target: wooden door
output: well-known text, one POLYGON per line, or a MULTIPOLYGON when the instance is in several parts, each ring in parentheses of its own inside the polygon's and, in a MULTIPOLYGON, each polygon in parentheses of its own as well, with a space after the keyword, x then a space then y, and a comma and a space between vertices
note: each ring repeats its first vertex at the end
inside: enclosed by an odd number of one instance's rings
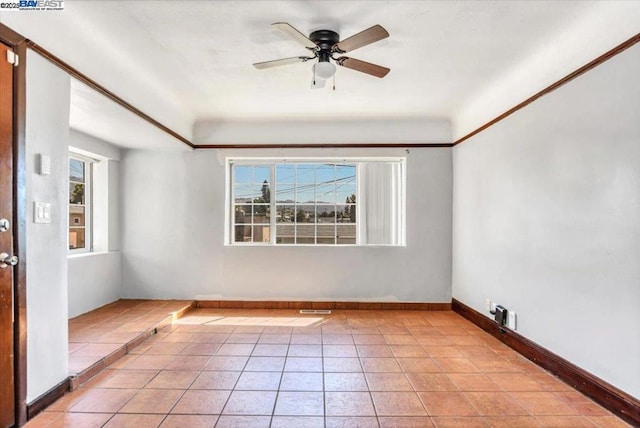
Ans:
MULTIPOLYGON (((5 253, 9 256, 13 256, 13 225, 1 219, 5 219, 10 222, 13 218, 13 65, 8 62, 7 52, 11 49, 0 42, 0 253, 5 253)), ((6 427, 13 426, 15 421, 14 341, 13 265, 0 262, 0 427, 6 427)))

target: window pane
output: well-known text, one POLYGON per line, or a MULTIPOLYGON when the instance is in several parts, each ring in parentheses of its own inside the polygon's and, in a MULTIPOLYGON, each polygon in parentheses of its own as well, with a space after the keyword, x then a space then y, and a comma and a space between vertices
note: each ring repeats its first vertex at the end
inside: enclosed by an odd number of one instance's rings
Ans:
POLYGON ((276 191, 276 198, 277 196, 276 202, 283 203, 290 202, 290 203, 294 202, 295 194, 295 186, 292 184, 284 184, 282 185, 278 185, 276 191))
POLYGON ((351 182, 351 181, 355 182, 356 174, 356 165, 336 165, 336 181, 341 182, 351 182))
POLYGON ((296 194, 295 201, 300 204, 307 203, 313 203, 315 199, 315 186, 312 184, 303 185, 305 184, 296 186, 296 194))
POLYGON ((287 183, 294 183, 295 175, 295 169, 294 165, 286 164, 277 164, 276 167, 276 181, 278 184, 287 183))
POLYGON ((253 204, 253 223, 259 223, 264 224, 264 223, 268 224, 270 221, 270 206, 266 204, 253 204))
POLYGON ((335 212, 335 205, 316 205, 317 217, 317 223, 336 223, 335 212))
POLYGON ((239 225, 235 226, 234 242, 242 243, 243 242, 251 242, 251 226, 250 226, 239 225))
POLYGON ((70 181, 74 181, 83 182, 85 181, 85 162, 75 159, 69 159, 69 175, 70 181))
POLYGON ((315 244, 315 238, 311 237, 297 237, 296 240, 296 244, 315 244))
POLYGON ((355 237, 338 237, 336 243, 339 245, 354 245, 356 244, 356 240, 355 237))
POLYGON ((277 228, 276 243, 281 244, 294 244, 294 234, 295 232, 294 225, 288 225, 284 224, 282 225, 278 225, 277 228))
POLYGON ((345 184, 341 184, 337 186, 337 203, 352 203, 356 202, 356 187, 355 183, 353 184, 347 183, 345 184))
POLYGON ((236 205, 234 211, 234 219, 235 223, 251 223, 251 205, 236 205))
POLYGON ((321 183, 317 185, 316 190, 316 194, 315 199, 317 203, 329 203, 336 204, 335 195, 336 195, 335 190, 335 185, 334 181, 329 183, 321 183))
POLYGON ((337 227, 337 244, 356 244, 356 224, 350 225, 342 225, 338 224, 337 227))
POLYGON ((69 207, 69 226, 85 226, 85 206, 71 205, 69 207))
POLYGON ((355 223, 355 213, 356 215, 355 205, 336 205, 337 215, 337 223, 355 223))
POLYGON ((296 179, 298 184, 305 183, 315 183, 315 164, 297 164, 296 179))
POLYGON ((254 203, 270 203, 270 186, 267 182, 259 184, 253 184, 253 190, 252 197, 254 203))
POLYGON ((258 195, 258 199, 254 202, 258 202, 267 203, 271 202, 271 186, 270 186, 268 181, 264 180, 263 182, 256 187, 254 186, 255 191, 257 190, 258 195))
POLYGON ((271 166, 254 166, 253 174, 253 183, 262 183, 265 181, 270 184, 271 180, 271 166))
POLYGON ((239 166, 233 165, 233 179, 234 183, 241 183, 250 184, 252 181, 252 166, 239 166))
POLYGON ((295 205, 276 205, 276 221, 279 223, 289 223, 294 221, 295 217, 295 205))
POLYGON ((74 183, 69 183, 69 204, 85 204, 85 189, 84 184, 74 183))
POLYGON ((356 219, 357 207, 355 204, 350 204, 345 207, 345 214, 347 214, 348 212, 349 217, 348 219, 344 218, 342 219, 346 221, 346 222, 355 223, 356 223, 356 219))
POLYGON ((253 198, 253 191, 252 186, 248 185, 234 185, 234 203, 243 203, 250 202, 253 198))
POLYGON ((311 244, 315 243, 315 224, 303 224, 301 225, 296 225, 296 243, 311 244))
POLYGON ((317 237, 318 243, 327 244, 334 244, 336 235, 336 225, 317 225, 317 237))
POLYGON ((253 242, 262 243, 270 243, 270 226, 266 225, 254 225, 253 228, 253 242))
POLYGON ((335 178, 335 172, 333 164, 318 164, 316 170, 316 181, 319 183, 327 183, 334 182, 335 178))
POLYGON ((328 245, 335 245, 335 237, 331 238, 325 238, 317 237, 316 242, 317 244, 328 245))
POLYGON ((74 227, 69 229, 69 250, 76 249, 81 249, 85 248, 85 228, 78 228, 74 227))
POLYGON ((297 223, 315 223, 315 207, 312 205, 300 205, 296 207, 296 217, 295 219, 297 223))

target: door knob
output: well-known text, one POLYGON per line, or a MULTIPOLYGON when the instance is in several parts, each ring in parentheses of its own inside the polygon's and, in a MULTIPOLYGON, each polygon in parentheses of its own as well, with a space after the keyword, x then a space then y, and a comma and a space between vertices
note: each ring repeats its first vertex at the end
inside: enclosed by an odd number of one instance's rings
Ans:
POLYGON ((9 265, 14 266, 18 264, 18 257, 14 255, 15 256, 11 256, 5 252, 1 252, 3 253, 0 253, 0 268, 5 268, 9 266, 9 265))

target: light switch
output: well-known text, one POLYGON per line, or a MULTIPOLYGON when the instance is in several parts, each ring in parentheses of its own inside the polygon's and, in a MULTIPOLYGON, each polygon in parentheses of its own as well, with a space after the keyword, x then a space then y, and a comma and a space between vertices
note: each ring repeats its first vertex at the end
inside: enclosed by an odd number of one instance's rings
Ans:
POLYGON ((39 202, 34 202, 34 223, 51 223, 51 206, 49 203, 39 202))
POLYGON ((44 154, 40 154, 39 157, 39 171, 40 175, 49 175, 51 171, 51 158, 48 156, 44 154))

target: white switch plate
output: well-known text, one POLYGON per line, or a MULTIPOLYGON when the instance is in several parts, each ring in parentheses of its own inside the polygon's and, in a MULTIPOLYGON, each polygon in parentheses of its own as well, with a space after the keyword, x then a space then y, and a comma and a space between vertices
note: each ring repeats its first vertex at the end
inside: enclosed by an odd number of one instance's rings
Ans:
POLYGON ((48 156, 44 154, 40 154, 39 157, 39 171, 40 175, 49 175, 51 171, 51 158, 48 156))
POLYGON ((508 311, 507 323, 507 327, 512 330, 516 330, 517 328, 517 313, 510 311, 508 311))
POLYGON ((51 223, 51 206, 49 203, 39 202, 34 202, 34 223, 51 223))

